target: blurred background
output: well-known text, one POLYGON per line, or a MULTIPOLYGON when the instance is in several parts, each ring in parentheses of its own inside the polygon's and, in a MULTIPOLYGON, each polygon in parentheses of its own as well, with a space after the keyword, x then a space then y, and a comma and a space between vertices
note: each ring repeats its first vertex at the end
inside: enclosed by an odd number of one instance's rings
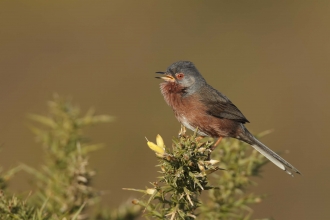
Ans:
MULTIPOLYGON (((329 136, 330 78, 330 2, 325 1, 148 1, 0 1, 0 91, 1 109, 0 120, 1 166, 9 168, 21 162, 37 167, 42 163, 42 148, 37 144, 27 126, 30 122, 26 118, 27 113, 47 114, 47 103, 55 92, 64 97, 71 97, 85 111, 91 106, 96 107, 97 113, 115 115, 117 121, 90 129, 88 134, 96 142, 104 142, 106 147, 91 155, 91 165, 98 171, 94 186, 109 192, 103 198, 105 204, 114 208, 129 198, 141 195, 120 189, 124 187, 143 188, 157 178, 156 158, 146 145, 145 136, 152 140, 160 132, 168 146, 181 127, 161 96, 154 72, 164 70, 172 63, 179 60, 189 60, 193 62, 211 85, 228 96, 252 123, 246 126, 255 133, 274 128, 273 133, 261 140, 275 151, 279 152, 302 172, 302 176, 291 177, 270 163, 265 167, 262 179, 255 179, 259 184, 250 191, 270 194, 264 202, 254 207, 254 218, 273 217, 277 219, 327 219, 329 215, 330 191, 329 136)), ((11 185, 13 190, 25 191, 30 189, 29 176, 16 178, 11 185)))

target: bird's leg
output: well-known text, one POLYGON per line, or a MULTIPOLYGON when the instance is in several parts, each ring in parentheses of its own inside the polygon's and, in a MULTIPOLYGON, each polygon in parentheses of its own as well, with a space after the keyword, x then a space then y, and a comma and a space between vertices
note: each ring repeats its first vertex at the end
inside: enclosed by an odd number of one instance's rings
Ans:
POLYGON ((218 139, 214 144, 211 149, 213 151, 221 141, 223 137, 219 137, 218 139))
POLYGON ((211 154, 217 146, 221 141, 223 137, 219 137, 218 139, 213 145, 210 150, 211 150, 208 155, 208 160, 212 159, 211 158, 211 154))
POLYGON ((185 126, 181 124, 181 128, 179 134, 178 133, 179 137, 185 136, 186 130, 185 126))

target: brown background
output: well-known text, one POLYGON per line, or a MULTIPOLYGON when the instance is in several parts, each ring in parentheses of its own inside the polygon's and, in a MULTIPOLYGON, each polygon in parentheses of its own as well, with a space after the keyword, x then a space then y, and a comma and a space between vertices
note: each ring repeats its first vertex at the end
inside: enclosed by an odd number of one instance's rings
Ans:
MULTIPOLYGON (((110 191, 103 200, 113 208, 128 198, 138 195, 121 190, 122 187, 144 188, 149 182, 155 180, 157 173, 155 156, 147 147, 144 136, 153 139, 159 132, 168 144, 179 129, 179 125, 160 94, 154 72, 165 70, 168 65, 177 60, 192 60, 208 82, 228 96, 242 111, 251 122, 247 127, 255 133, 274 128, 275 132, 262 140, 277 152, 291 151, 283 156, 298 168, 304 175, 293 178, 269 163, 265 168, 262 179, 258 179, 259 185, 251 190, 260 193, 269 193, 270 197, 255 207, 254 217, 272 217, 283 220, 293 220, 328 219, 330 198, 329 128, 330 56, 330 1, 82 1, 1 1, 0 3, 0 139, 2 150, 0 155, 1 165, 7 168, 22 162, 38 167, 41 163, 42 148, 34 142, 33 136, 27 128, 26 113, 47 113, 46 101, 56 92, 63 96, 71 96, 84 110, 93 105, 98 112, 117 116, 117 121, 90 130, 89 135, 98 142, 104 142, 107 147, 91 155, 91 164, 99 171, 95 183, 97 188, 110 191)), ((25 178, 21 177, 12 182, 12 188, 24 191, 30 188, 25 178)))

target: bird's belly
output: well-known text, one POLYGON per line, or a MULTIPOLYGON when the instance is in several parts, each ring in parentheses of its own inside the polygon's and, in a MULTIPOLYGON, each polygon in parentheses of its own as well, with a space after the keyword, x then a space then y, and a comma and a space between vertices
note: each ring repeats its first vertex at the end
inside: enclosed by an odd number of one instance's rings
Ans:
POLYGON ((214 138, 223 137, 233 136, 233 134, 232 134, 236 129, 236 123, 233 123, 233 121, 224 119, 215 118, 211 116, 207 115, 199 115, 199 117, 194 117, 188 114, 184 115, 180 114, 176 115, 179 122, 185 126, 187 128, 195 132, 198 127, 198 129, 197 133, 202 136, 209 136, 214 138))

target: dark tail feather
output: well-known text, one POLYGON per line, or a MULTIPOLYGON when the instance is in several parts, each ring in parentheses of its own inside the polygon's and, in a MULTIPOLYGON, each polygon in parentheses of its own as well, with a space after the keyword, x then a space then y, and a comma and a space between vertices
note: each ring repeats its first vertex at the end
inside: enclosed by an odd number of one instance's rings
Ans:
POLYGON ((239 139, 249 144, 255 149, 263 155, 281 169, 285 171, 289 174, 293 176, 293 172, 298 173, 296 174, 301 174, 300 171, 277 154, 262 143, 258 140, 245 128, 244 127, 244 132, 242 132, 239 139))

